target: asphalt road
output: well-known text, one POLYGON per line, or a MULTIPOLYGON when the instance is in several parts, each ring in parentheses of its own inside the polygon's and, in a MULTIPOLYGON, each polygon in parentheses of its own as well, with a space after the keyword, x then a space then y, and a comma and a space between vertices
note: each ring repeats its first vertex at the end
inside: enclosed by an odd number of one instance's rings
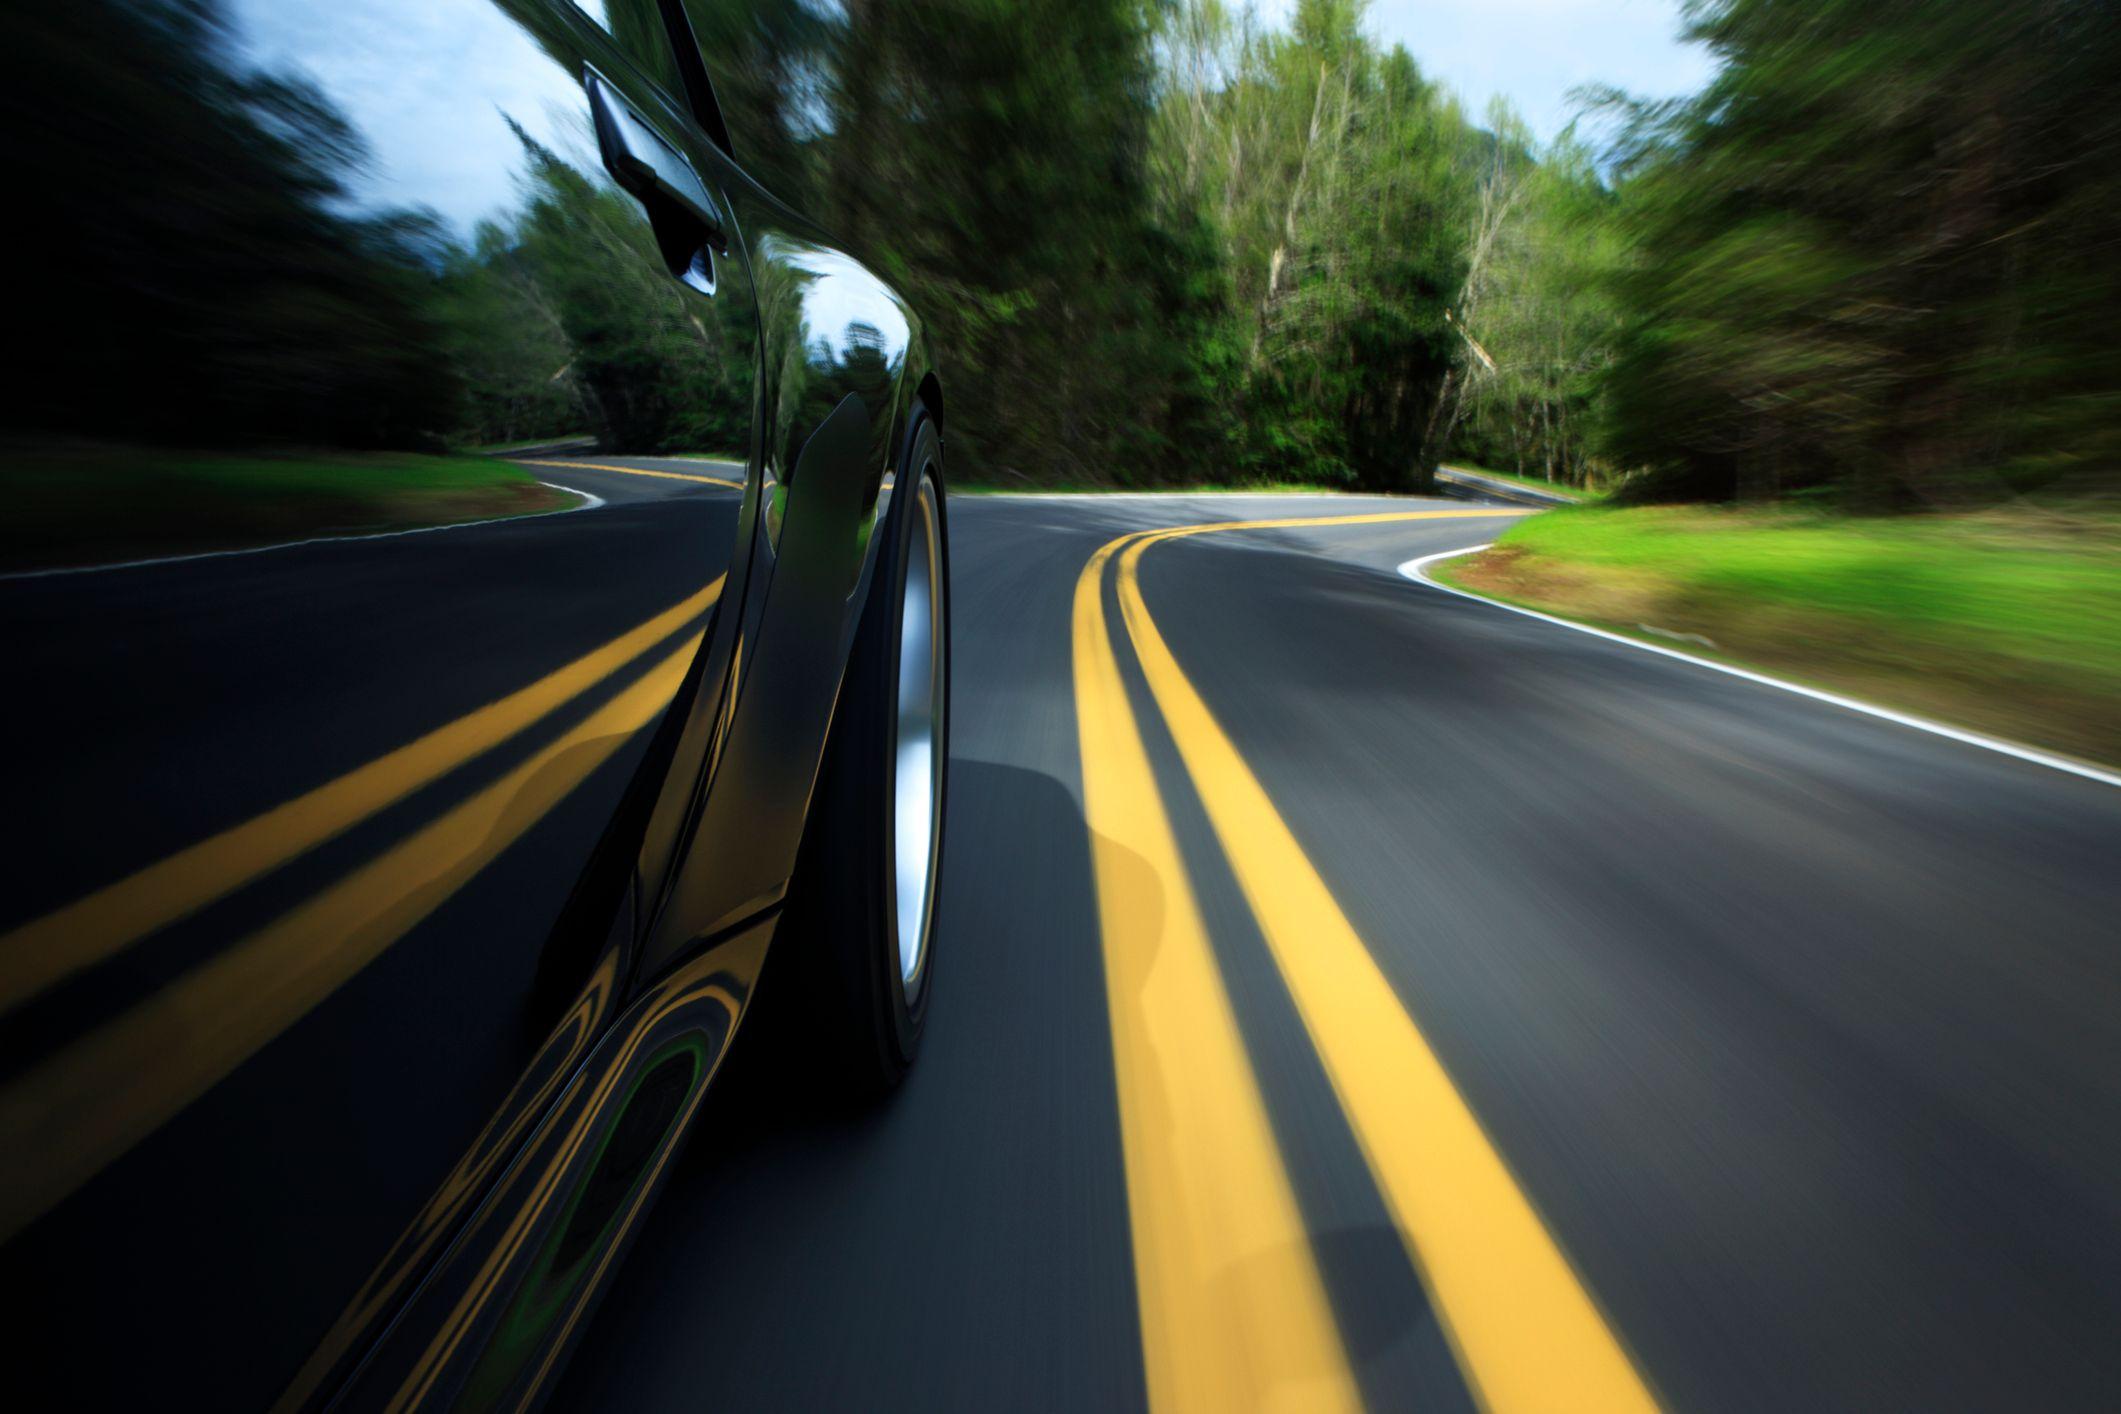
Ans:
MULTIPOLYGON (((1442 593, 1397 574, 1401 561, 1490 538, 1505 522, 1459 503, 1218 496, 953 499, 953 754, 932 1016, 921 1060, 894 1098, 852 1116, 797 1102, 743 1043, 553 1400, 553 1409, 1117 1409, 1236 1370, 1262 1405, 1475 1408, 1551 1371, 1585 1408, 1616 1379, 1674 1408, 2107 1408, 2121 1379, 2121 868, 2121 791, 1442 593), (1086 564, 1116 538, 1165 526, 1369 515, 1400 520, 1199 534, 1116 555, 1083 591, 1086 564)), ((540 520, 0 586, 26 690, 9 707, 18 793, 43 813, 5 863, 11 926, 520 686, 692 593, 732 499, 672 480, 542 469, 610 504, 540 520)), ((452 900, 219 1086, 97 1175, 6 1250, 0 1280, 40 1290, 18 1377, 61 1374, 93 1404, 183 1388, 210 1408, 262 1403, 420 1193, 390 1187, 446 1164, 524 1040, 509 1009, 535 966, 508 931, 555 905, 554 864, 583 847, 626 777, 622 751, 452 900), (290 1182, 275 1153, 335 1175, 290 1182)), ((4 1065, 98 1022, 480 784, 476 769, 451 776, 257 886, 10 1016, 4 1065)))
MULTIPOLYGON (((1141 593, 1164 638, 1320 873, 1656 1396, 1675 1408, 2110 1408, 2121 1357, 2121 952, 2121 792, 1440 593, 1394 573, 1411 556, 1490 538, 1500 521, 1444 520, 1201 536, 1146 551, 1141 593)), ((1148 526, 1420 508, 1299 498, 966 499, 951 503, 956 712, 935 1009, 920 1064, 892 1102, 862 1117, 789 1112, 767 1077, 734 1069, 570 1369, 554 1408, 1127 1408, 1143 1403, 1144 1359, 1071 657, 1071 602, 1086 560, 1111 538, 1148 526)), ((1375 1407, 1466 1407, 1468 1386, 1182 763, 1121 652, 1149 752, 1361 1395, 1375 1407)), ((1527 1348, 1545 1338, 1527 1300, 1527 1348)))

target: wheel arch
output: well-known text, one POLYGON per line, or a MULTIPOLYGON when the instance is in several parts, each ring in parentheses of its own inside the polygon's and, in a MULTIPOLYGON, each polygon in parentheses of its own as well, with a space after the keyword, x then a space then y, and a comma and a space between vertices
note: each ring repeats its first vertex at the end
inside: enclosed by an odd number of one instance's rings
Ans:
POLYGON ((940 432, 946 428, 942 386, 938 374, 931 368, 921 376, 916 388, 916 396, 934 419, 940 432))

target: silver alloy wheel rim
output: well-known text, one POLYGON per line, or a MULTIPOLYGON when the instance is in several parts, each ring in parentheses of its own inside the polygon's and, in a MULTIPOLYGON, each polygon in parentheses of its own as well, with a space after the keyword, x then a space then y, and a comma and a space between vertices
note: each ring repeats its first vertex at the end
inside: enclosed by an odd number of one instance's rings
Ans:
POLYGON ((939 841, 937 835, 943 763, 936 752, 943 704, 944 639, 941 598, 938 592, 940 552, 935 481, 925 473, 919 478, 916 501, 906 509, 913 519, 901 606, 893 770, 892 870, 895 924, 902 984, 909 1003, 917 996, 924 964, 939 841))

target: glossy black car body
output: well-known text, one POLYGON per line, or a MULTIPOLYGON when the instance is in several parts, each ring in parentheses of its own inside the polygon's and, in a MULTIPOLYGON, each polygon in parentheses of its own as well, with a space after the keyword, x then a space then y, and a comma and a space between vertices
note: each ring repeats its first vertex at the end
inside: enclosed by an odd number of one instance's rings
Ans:
MULTIPOLYGON (((256 299, 323 300, 335 222, 417 210, 448 249, 391 277, 452 301, 438 345, 459 367, 542 349, 547 362, 493 383, 583 424, 508 454, 599 509, 416 534, 323 534, 291 547, 162 554, 131 542, 51 555, 3 581, 11 659, 37 690, 15 700, 12 727, 49 747, 16 780, 23 813, 49 826, 6 879, 0 1140, 7 1148, 2 1278, 19 1312, 16 1383, 86 1407, 522 1407, 538 1400, 588 1316, 742 1020, 796 890, 867 890, 881 874, 846 853, 892 833, 819 816, 887 807, 849 783, 875 779, 905 583, 945 594, 939 464, 942 392, 915 314, 877 277, 745 175, 679 0, 361 0, 333 5, 117 6, 121 20, 20 22, 46 74, 22 187, 83 171, 118 182, 133 147, 172 162, 126 115, 215 111, 255 144, 347 139, 343 189, 311 200, 308 236, 228 217, 293 272, 256 299), (156 43, 180 35, 197 72, 298 85, 295 99, 153 69, 156 43), (525 331, 462 349, 497 317, 525 331), (462 314, 474 294, 503 313, 462 314)), ((91 195, 57 218, 53 278, 90 300, 107 278, 126 287, 111 306, 159 339, 175 305, 110 258, 91 195)), ((54 353, 52 416, 21 410, 10 457, 69 457, 103 391, 83 392, 95 351, 54 353)), ((935 887, 947 662, 928 713, 935 775, 927 889, 935 887)), ((932 908, 921 903, 902 987, 920 1018, 932 908)), ((190 262, 179 212, 140 260, 190 262)), ((154 406, 120 416, 127 447, 155 439, 154 406)))

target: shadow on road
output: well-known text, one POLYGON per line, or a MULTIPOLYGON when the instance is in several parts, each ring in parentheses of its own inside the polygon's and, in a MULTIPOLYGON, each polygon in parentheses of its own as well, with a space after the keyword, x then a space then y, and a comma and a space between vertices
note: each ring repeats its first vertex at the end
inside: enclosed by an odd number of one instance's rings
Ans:
POLYGON ((822 1102, 788 1080, 785 1042, 745 1027, 639 1240, 556 1394, 552 1409, 690 1407, 706 1389, 728 1408, 874 1408, 883 1389, 892 1408, 1009 1407, 1034 1388, 1054 1407, 1133 1408, 1143 1399, 1138 1329, 1088 838, 1074 794, 1045 773, 961 759, 953 760, 930 1020, 919 1061, 897 1093, 857 1113, 822 1102))

